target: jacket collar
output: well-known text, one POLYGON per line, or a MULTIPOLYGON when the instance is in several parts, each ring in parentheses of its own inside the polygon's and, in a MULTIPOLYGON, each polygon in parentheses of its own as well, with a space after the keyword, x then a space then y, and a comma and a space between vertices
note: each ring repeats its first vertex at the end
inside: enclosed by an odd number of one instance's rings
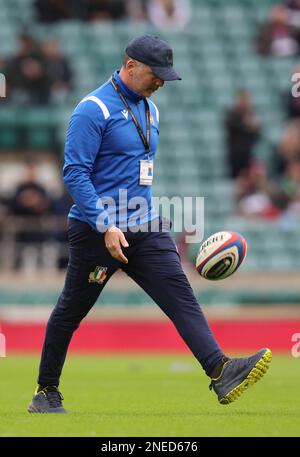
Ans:
POLYGON ((125 97, 128 98, 129 98, 135 102, 136 103, 142 100, 144 97, 129 88, 123 81, 120 77, 119 74, 119 70, 116 70, 113 74, 113 78, 125 97))

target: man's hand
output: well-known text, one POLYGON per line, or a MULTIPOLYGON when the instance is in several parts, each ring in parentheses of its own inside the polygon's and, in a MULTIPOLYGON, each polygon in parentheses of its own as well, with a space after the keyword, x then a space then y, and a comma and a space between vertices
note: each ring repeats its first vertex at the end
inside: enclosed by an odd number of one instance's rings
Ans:
POLYGON ((124 247, 128 247, 129 245, 123 233, 120 229, 115 226, 111 226, 107 231, 104 236, 104 239, 106 247, 111 255, 111 256, 115 258, 123 263, 127 264, 128 260, 124 255, 121 248, 121 244, 124 247))

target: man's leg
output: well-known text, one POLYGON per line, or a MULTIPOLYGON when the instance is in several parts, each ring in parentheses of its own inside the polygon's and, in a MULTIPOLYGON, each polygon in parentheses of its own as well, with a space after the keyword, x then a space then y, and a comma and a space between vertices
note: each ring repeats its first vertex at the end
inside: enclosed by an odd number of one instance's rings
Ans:
POLYGON ((210 388, 214 390, 221 404, 228 404, 234 401, 252 385, 263 377, 267 370, 272 359, 272 352, 267 348, 262 349, 252 356, 243 358, 231 359, 224 357, 195 298, 192 290, 182 269, 180 260, 173 241, 168 232, 140 234, 140 241, 136 246, 135 254, 123 269, 149 294, 173 322, 182 337, 202 366, 208 376, 212 378, 210 388))
POLYGON ((108 280, 119 267, 120 263, 111 257, 104 244, 103 235, 98 234, 91 229, 88 224, 79 221, 71 220, 69 225, 68 232, 70 251, 69 260, 64 288, 50 317, 47 326, 45 339, 42 353, 38 379, 38 384, 42 386, 58 386, 61 373, 67 352, 73 333, 78 327, 81 321, 91 309, 108 280), (107 268, 107 271, 101 270, 102 267, 107 268))
POLYGON ((160 232, 156 233, 142 233, 136 234, 135 254, 130 257, 128 265, 122 267, 125 272, 147 292, 173 322, 179 333, 202 366, 207 375, 211 375, 214 369, 221 364, 224 355, 219 346, 195 297, 191 287, 182 269, 180 258, 173 240, 168 232, 160 232))

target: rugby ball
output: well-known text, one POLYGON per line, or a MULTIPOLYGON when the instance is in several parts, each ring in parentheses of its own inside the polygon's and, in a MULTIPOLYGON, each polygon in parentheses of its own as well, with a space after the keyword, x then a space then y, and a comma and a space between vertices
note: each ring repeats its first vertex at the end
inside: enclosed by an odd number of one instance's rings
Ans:
POLYGON ((247 244, 245 238, 241 235, 235 232, 227 231, 221 231, 212 235, 202 243, 199 249, 196 261, 196 268, 199 274, 206 279, 211 280, 219 280, 224 279, 233 274, 239 267, 245 258, 247 250, 247 244))

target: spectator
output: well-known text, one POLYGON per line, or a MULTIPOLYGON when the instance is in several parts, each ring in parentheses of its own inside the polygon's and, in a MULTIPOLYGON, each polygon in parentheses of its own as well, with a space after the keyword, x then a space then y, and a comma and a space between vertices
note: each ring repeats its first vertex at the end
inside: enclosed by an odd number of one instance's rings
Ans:
POLYGON ((294 26, 289 25, 289 11, 284 5, 278 4, 273 7, 271 11, 270 17, 267 23, 263 24, 258 33, 256 40, 256 49, 258 53, 265 56, 268 55, 284 56, 297 54, 299 52, 299 48, 297 40, 297 32, 294 26))
POLYGON ((252 107, 249 91, 241 90, 236 97, 233 107, 227 112, 225 120, 225 126, 227 134, 227 157, 230 170, 230 174, 232 178, 236 178, 247 171, 252 162, 253 148, 259 136, 260 128, 259 124, 252 107))
POLYGON ((274 219, 279 217, 281 213, 281 208, 284 204, 279 197, 279 193, 276 187, 272 186, 268 180, 266 167, 260 162, 256 162, 249 168, 243 177, 239 180, 238 197, 238 213, 245 217, 270 219, 274 219))
POLYGON ((291 200, 293 199, 295 195, 299 194, 300 188, 300 157, 290 161, 287 165, 285 172, 280 181, 280 186, 284 194, 291 200))
POLYGON ((282 215, 281 219, 285 224, 289 223, 293 224, 296 220, 299 224, 300 218, 300 191, 298 187, 298 191, 294 194, 282 215))
POLYGON ((58 42, 56 40, 50 39, 44 43, 43 48, 45 59, 46 59, 47 75, 50 87, 50 101, 55 102, 63 103, 66 99, 66 97, 70 89, 72 76, 71 70, 69 64, 67 60, 61 53, 58 42))
POLYGON ((1 229, 4 224, 6 220, 6 218, 8 211, 8 207, 6 199, 0 196, 0 231, 1 233, 1 229))
POLYGON ((156 27, 161 29, 170 28, 182 29, 186 26, 189 21, 191 17, 191 6, 189 0, 148 0, 147 5, 147 11, 149 19, 156 27))
POLYGON ((280 181, 279 187, 281 194, 286 201, 286 205, 282 214, 281 220, 285 223, 292 222, 296 219, 300 220, 300 158, 291 161, 287 166, 285 173, 280 181))
POLYGON ((288 8, 290 12, 292 12, 294 11, 295 13, 300 12, 300 1, 298 0, 286 0, 285 3, 286 7, 288 8))
POLYGON ((289 163, 299 159, 300 157, 300 122, 296 120, 289 123, 284 130, 282 138, 280 143, 275 153, 273 164, 273 169, 275 177, 279 178, 285 174, 288 167, 289 163))
POLYGON ((49 213, 50 206, 51 208, 50 200, 45 189, 38 181, 36 177, 36 172, 34 164, 28 160, 25 167, 25 174, 24 178, 17 188, 15 193, 10 202, 11 210, 13 214, 26 217, 35 216, 39 217, 49 213))
POLYGON ((126 3, 126 8, 127 14, 130 19, 131 20, 137 22, 144 22, 148 20, 147 16, 146 5, 147 0, 126 0, 125 5, 126 3))
POLYGON ((127 13, 125 4, 125 0, 88 0, 87 7, 88 20, 93 21, 102 21, 121 20, 127 18, 127 13))
POLYGON ((21 266, 24 250, 29 247, 33 247, 37 253, 40 250, 41 244, 48 239, 48 234, 43 226, 43 218, 51 213, 51 200, 43 186, 37 182, 35 166, 29 161, 26 165, 25 174, 24 178, 17 188, 10 202, 10 214, 21 217, 21 224, 18 228, 16 235, 16 242, 18 243, 17 256, 15 260, 15 265, 17 269, 21 266))
POLYGON ((288 24, 293 27, 298 31, 299 30, 300 32, 300 0, 289 0, 286 2, 286 6, 288 13, 288 24))
POLYGON ((37 14, 38 20, 41 22, 57 22, 55 21, 70 19, 72 16, 72 5, 75 0, 35 0, 35 7, 37 14))
POLYGON ((0 73, 4 73, 5 67, 5 62, 4 57, 0 55, 0 73))
POLYGON ((6 71, 7 80, 12 100, 17 102, 20 105, 43 105, 48 103, 49 99, 50 89, 47 71, 46 62, 41 50, 35 42, 32 37, 25 33, 19 36, 19 49, 17 55, 11 59, 8 63, 6 71))
POLYGON ((26 216, 41 216, 48 212, 49 204, 46 193, 43 187, 32 180, 28 180, 23 183, 18 187, 14 196, 11 203, 11 207, 15 215, 26 216))

